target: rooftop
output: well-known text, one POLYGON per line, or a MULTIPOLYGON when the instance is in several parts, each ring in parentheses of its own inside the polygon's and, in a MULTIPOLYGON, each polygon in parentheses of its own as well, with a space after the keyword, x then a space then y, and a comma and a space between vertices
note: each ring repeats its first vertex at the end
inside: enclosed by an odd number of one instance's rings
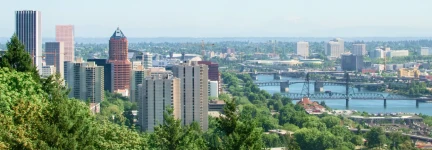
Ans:
POLYGON ((119 28, 119 26, 115 31, 111 37, 112 38, 117 39, 126 38, 126 37, 123 33, 119 28))

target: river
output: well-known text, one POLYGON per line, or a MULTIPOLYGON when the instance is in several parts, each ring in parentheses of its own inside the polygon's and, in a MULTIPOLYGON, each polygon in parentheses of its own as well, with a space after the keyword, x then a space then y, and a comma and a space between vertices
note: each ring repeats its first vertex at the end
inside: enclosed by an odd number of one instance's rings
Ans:
MULTIPOLYGON (((399 112, 412 113, 420 113, 430 115, 432 115, 432 103, 420 103, 418 108, 416 108, 416 104, 415 100, 387 100, 387 106, 388 107, 384 108, 384 100, 349 100, 349 110, 365 111, 369 113, 395 113, 399 112)), ((341 110, 345 109, 345 100, 324 100, 327 106, 333 109, 341 110)), ((329 91, 341 93, 345 93, 345 87, 341 86, 324 86, 324 91, 330 90, 329 91)), ((301 93, 302 88, 304 84, 294 84, 289 86, 289 92, 294 93, 301 93)), ((260 88, 272 94, 280 92, 279 86, 265 86, 260 88)), ((269 81, 273 81, 273 75, 257 75, 258 82, 269 81)), ((282 77, 282 82, 287 80, 292 81, 304 81, 304 80, 297 78, 282 77)), ((310 87, 310 92, 312 93, 314 92, 312 83, 310 87)), ((362 92, 369 92, 363 89, 362 89, 362 92)), ((357 88, 353 91, 357 92, 357 88)), ((321 99, 316 101, 322 101, 321 99)), ((292 101, 295 103, 298 101, 292 101)))

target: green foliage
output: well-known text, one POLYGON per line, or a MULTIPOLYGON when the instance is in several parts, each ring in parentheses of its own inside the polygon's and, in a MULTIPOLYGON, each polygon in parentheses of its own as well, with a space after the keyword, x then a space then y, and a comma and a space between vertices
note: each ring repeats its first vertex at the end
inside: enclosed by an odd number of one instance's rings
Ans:
POLYGON ((374 127, 367 133, 366 133, 365 137, 367 141, 367 146, 371 148, 374 147, 380 147, 387 143, 387 138, 384 131, 381 127, 374 127))
POLYGON ((33 60, 28 52, 26 52, 24 46, 19 40, 16 34, 14 34, 9 42, 6 43, 7 47, 7 51, 6 52, 2 57, 1 61, 0 62, 0 67, 4 67, 9 68, 15 70, 19 72, 29 72, 33 73, 32 75, 35 80, 38 81, 39 77, 39 75, 37 71, 35 66, 33 64, 33 60))

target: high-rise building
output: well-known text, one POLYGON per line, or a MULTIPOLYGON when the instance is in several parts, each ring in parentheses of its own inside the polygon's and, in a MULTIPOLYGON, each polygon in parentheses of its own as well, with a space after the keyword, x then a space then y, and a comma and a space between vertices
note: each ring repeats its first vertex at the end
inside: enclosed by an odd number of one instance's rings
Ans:
POLYGON ((366 47, 366 45, 364 44, 353 44, 353 48, 351 52, 352 54, 356 55, 363 56, 367 54, 366 47))
POLYGON ((18 38, 23 44, 25 48, 25 49, 30 55, 33 60, 33 64, 36 66, 39 71, 40 75, 42 72, 42 51, 41 18, 41 13, 40 11, 28 10, 24 10, 22 11, 16 11, 15 14, 16 23, 15 26, 16 31, 15 32, 18 38))
POLYGON ((344 52, 340 50, 340 46, 338 42, 331 41, 329 42, 328 42, 326 50, 326 55, 332 57, 340 57, 340 55, 344 52))
POLYGON ((152 67, 153 55, 150 53, 147 52, 143 54, 144 59, 143 60, 143 66, 145 69, 149 69, 147 68, 152 67))
POLYGON ((59 42, 63 42, 64 44, 64 57, 65 61, 69 61, 73 62, 75 60, 74 55, 75 55, 74 52, 74 26, 72 25, 57 25, 56 28, 56 41, 59 42))
POLYGON ((164 113, 167 109, 172 108, 173 110, 173 114, 176 119, 181 119, 181 104, 180 99, 181 95, 180 86, 180 79, 172 77, 174 76, 164 75, 166 76, 154 76, 146 77, 142 84, 139 85, 139 95, 138 108, 139 106, 138 115, 138 119, 141 126, 141 130, 146 131, 153 132, 155 127, 160 123, 164 123, 164 113))
POLYGON ((207 65, 201 64, 196 63, 198 62, 189 62, 174 66, 172 70, 174 76, 180 79, 181 99, 181 114, 182 124, 185 125, 189 124, 195 121, 199 123, 202 130, 206 131, 208 128, 208 69, 207 65))
POLYGON ((45 61, 46 65, 51 65, 55 66, 56 70, 56 73, 59 73, 64 79, 64 43, 62 42, 46 42, 45 45, 45 61))
POLYGON ((114 65, 110 63, 108 63, 107 59, 88 59, 87 62, 96 62, 94 63, 98 66, 103 66, 104 68, 104 91, 114 92, 113 87, 113 79, 114 75, 113 71, 114 69, 114 65))
POLYGON ((138 97, 139 95, 138 90, 138 86, 139 84, 143 84, 144 78, 145 80, 146 71, 142 65, 140 65, 133 69, 132 70, 131 75, 131 79, 130 84, 131 82, 130 89, 130 100, 133 102, 137 102, 139 97, 138 97))
MULTIPOLYGON (((220 76, 218 68, 218 63, 216 63, 209 61, 198 61, 198 64, 204 64, 208 66, 208 79, 211 81, 217 81, 219 86, 220 85, 222 84, 221 83, 220 76)), ((221 92, 222 90, 221 86, 218 91, 221 92)))
POLYGON ((309 43, 304 41, 300 41, 296 43, 298 44, 297 45, 296 54, 304 57, 308 57, 309 55, 309 43))
POLYGON ((327 56, 338 58, 342 56, 339 56, 344 53, 344 41, 340 38, 336 38, 328 42, 327 47, 327 48, 326 52, 327 56))
POLYGON ((69 96, 75 98, 79 99, 83 101, 88 101, 91 103, 100 103, 104 98, 104 66, 98 66, 93 62, 83 62, 82 60, 78 60, 75 62, 68 62, 70 61, 65 62, 65 80, 68 86, 71 90, 69 96))
POLYGON ((341 66, 342 70, 347 71, 360 71, 362 70, 364 65, 363 56, 359 55, 356 55, 351 54, 347 55, 342 55, 341 60, 341 66))
POLYGON ((113 64, 114 66, 114 81, 114 86, 113 91, 129 89, 130 81, 131 62, 129 61, 127 56, 128 52, 128 41, 126 37, 123 33, 118 27, 111 37, 109 41, 109 58, 108 62, 113 64))
POLYGON ((217 98, 219 94, 219 90, 218 83, 217 81, 209 81, 209 91, 208 93, 209 97, 215 97, 217 98))

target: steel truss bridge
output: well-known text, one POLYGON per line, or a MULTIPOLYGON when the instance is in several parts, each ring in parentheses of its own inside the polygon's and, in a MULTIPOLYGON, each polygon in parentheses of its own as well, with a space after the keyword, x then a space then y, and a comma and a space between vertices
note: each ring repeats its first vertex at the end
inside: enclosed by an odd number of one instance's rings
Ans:
MULTIPOLYGON (((290 85, 297 84, 302 84, 309 83, 306 81, 293 81, 295 82, 287 81, 272 81, 268 82, 255 82, 253 83, 259 86, 281 86, 279 85, 283 82, 287 82, 289 86, 290 85)), ((345 82, 333 82, 323 81, 325 82, 315 81, 318 83, 323 83, 324 86, 346 86, 347 83, 345 82)), ((356 83, 349 83, 349 85, 354 86, 370 86, 385 85, 382 83, 363 83, 360 82, 356 83)), ((311 83, 316 83, 314 82, 308 82, 311 83)))
POLYGON ((347 100, 345 99, 352 100, 417 100, 418 98, 407 97, 402 95, 390 94, 386 95, 377 93, 354 93, 346 95, 347 94, 331 92, 333 93, 322 93, 308 94, 310 95, 299 93, 281 93, 282 96, 288 97, 294 100, 299 100, 305 97, 308 97, 312 99, 333 100, 347 100))

